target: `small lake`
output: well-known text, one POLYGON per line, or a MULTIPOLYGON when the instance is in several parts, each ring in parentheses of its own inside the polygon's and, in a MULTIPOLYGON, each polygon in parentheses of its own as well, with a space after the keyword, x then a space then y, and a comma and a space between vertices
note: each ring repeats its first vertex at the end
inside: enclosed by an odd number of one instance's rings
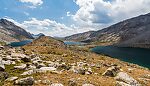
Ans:
POLYGON ((150 49, 136 48, 126 48, 122 47, 108 46, 98 46, 96 47, 91 49, 91 51, 96 53, 101 54, 107 55, 114 58, 120 59, 120 60, 132 63, 137 64, 144 67, 150 68, 150 49))
POLYGON ((17 42, 11 42, 9 45, 13 47, 16 47, 23 46, 27 44, 32 42, 32 40, 23 40, 25 41, 17 42))
POLYGON ((87 43, 80 42, 68 41, 64 41, 65 44, 70 45, 83 45, 87 43))

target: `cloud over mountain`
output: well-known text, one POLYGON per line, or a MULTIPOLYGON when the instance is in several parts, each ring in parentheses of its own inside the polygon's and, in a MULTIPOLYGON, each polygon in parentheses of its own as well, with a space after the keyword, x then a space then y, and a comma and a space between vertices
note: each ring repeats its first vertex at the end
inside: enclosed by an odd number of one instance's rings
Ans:
POLYGON ((78 22, 81 22, 81 24, 94 25, 96 24, 101 25, 107 25, 118 22, 125 19, 133 17, 138 15, 143 14, 150 12, 150 0, 119 0, 77 0, 73 1, 79 6, 79 9, 73 17, 74 20, 78 22))
MULTIPOLYGON (((55 21, 48 19, 39 20, 35 18, 32 18, 28 20, 24 21, 21 23, 18 22, 10 18, 6 17, 5 19, 6 19, 13 22, 14 23, 19 26, 23 28, 32 33, 36 34, 40 33, 44 33, 45 35, 54 36, 66 36, 71 35, 75 33, 84 32, 89 30, 89 28, 81 29, 78 27, 77 27, 74 25, 67 26, 63 24, 59 23, 58 23, 55 21)), ((92 30, 91 28, 90 30, 92 30)))

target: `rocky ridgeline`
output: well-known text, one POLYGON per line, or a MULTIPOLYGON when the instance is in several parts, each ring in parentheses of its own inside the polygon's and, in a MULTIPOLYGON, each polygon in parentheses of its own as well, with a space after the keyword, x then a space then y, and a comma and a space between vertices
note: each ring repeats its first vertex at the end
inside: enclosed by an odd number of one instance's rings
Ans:
MULTIPOLYGON (((92 67, 96 67, 100 68, 101 67, 95 64, 89 64, 83 61, 84 62, 78 62, 70 64, 68 64, 58 60, 59 61, 51 61, 41 60, 46 57, 43 57, 35 54, 29 55, 25 55, 23 50, 20 48, 9 48, 7 49, 2 46, 0 48, 0 80, 5 82, 5 83, 9 82, 13 82, 14 85, 18 85, 22 86, 23 85, 28 86, 36 84, 41 83, 47 84, 51 86, 65 86, 61 83, 52 83, 49 81, 39 80, 35 79, 33 75, 36 74, 45 73, 50 72, 54 74, 61 74, 65 71, 67 71, 78 74, 85 75, 89 75, 93 74, 98 75, 92 69, 92 67), (23 71, 21 72, 15 76, 13 76, 7 71, 7 67, 9 66, 13 66, 12 70, 10 71, 17 71, 15 70, 23 71), (25 78, 22 78, 23 77, 25 78)), ((142 86, 139 82, 122 70, 121 67, 118 66, 114 64, 111 65, 105 64, 102 65, 110 67, 102 74, 105 77, 114 77, 114 80, 116 80, 116 85, 119 86, 142 86)), ((72 80, 71 80, 69 81, 68 82, 68 86, 77 86, 78 83, 76 81, 72 80)), ((95 86, 95 85, 88 83, 86 83, 81 86, 95 86)), ((142 79, 146 79, 150 80, 147 78, 140 78, 142 79)))

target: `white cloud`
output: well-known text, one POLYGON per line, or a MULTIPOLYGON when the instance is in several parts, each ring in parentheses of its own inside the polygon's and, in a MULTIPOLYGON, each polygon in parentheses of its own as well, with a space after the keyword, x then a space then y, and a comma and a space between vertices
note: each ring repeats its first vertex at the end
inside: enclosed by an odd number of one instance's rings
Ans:
POLYGON ((68 10, 67 15, 68 17, 73 16, 68 10))
POLYGON ((27 12, 22 12, 27 16, 31 15, 27 12))
POLYGON ((78 25, 83 26, 92 26, 90 27, 97 25, 96 30, 99 26, 99 30, 100 29, 111 24, 118 22, 122 20, 136 16, 150 12, 150 0, 109 0, 111 1, 107 0, 108 1, 104 0, 75 0, 75 2, 79 7, 79 9, 73 17, 74 21, 76 21, 78 25))
POLYGON ((39 20, 35 18, 31 18, 30 20, 22 21, 24 22, 20 23, 11 18, 7 17, 4 18, 6 19, 25 29, 29 32, 32 33, 36 34, 40 33, 44 33, 45 35, 52 36, 57 36, 61 37, 68 36, 73 34, 82 32, 89 31, 89 28, 82 28, 82 29, 78 27, 77 27, 74 25, 67 26, 63 24, 59 23, 58 23, 55 21, 48 19, 39 20))
MULTIPOLYGON (((35 18, 32 18, 21 23, 19 23, 11 19, 10 20, 14 22, 16 24, 24 28, 28 31, 35 34, 43 32, 41 33, 43 33, 47 35, 54 36, 66 36, 71 35, 77 33, 85 32, 91 30, 96 30, 101 29, 110 25, 114 23, 118 22, 122 20, 136 16, 150 12, 150 0, 106 0, 74 0, 74 1, 79 7, 78 11, 73 15, 73 14, 68 11, 66 15, 66 16, 70 17, 75 21, 70 21, 76 23, 69 26, 67 26, 65 25, 52 20, 48 19, 39 20, 35 18)), ((31 2, 35 0, 19 0, 28 3, 33 3, 31 2)), ((40 5, 44 2, 40 2, 40 4, 38 4, 34 2, 33 6, 34 8, 34 5, 40 5)), ((62 16, 60 19, 64 19, 62 16)), ((41 0, 36 0, 39 1, 43 1, 41 0)))
POLYGON ((35 7, 43 4, 43 1, 41 0, 18 0, 23 3, 29 3, 33 5, 31 6, 27 6, 30 8, 37 8, 35 7))

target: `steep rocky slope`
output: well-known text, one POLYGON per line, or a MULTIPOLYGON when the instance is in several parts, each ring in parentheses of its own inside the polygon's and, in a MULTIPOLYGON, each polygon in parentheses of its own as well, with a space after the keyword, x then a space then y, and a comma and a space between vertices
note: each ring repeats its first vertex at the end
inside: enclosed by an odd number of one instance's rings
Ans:
POLYGON ((93 31, 89 31, 87 32, 76 34, 69 36, 65 37, 64 40, 65 40, 68 41, 66 40, 71 41, 76 41, 87 40, 89 36, 93 33, 95 32, 93 31))
MULTIPOLYGON (((96 31, 90 34, 86 37, 83 38, 86 38, 79 41, 90 42, 109 43, 114 44, 121 46, 123 46, 140 47, 149 48, 150 46, 150 33, 149 35, 150 31, 150 13, 147 14, 138 16, 139 17, 136 17, 129 19, 126 20, 118 23, 111 26, 98 31, 96 31), (88 39, 88 40, 85 39, 89 38, 88 39)), ((73 35, 71 38, 70 36, 70 39, 74 39, 73 35)), ((77 34, 80 35, 82 36, 82 34, 77 34)))
POLYGON ((0 41, 9 42, 19 41, 27 39, 33 39, 32 35, 26 31, 22 28, 9 21, 5 19, 0 19, 0 41))

